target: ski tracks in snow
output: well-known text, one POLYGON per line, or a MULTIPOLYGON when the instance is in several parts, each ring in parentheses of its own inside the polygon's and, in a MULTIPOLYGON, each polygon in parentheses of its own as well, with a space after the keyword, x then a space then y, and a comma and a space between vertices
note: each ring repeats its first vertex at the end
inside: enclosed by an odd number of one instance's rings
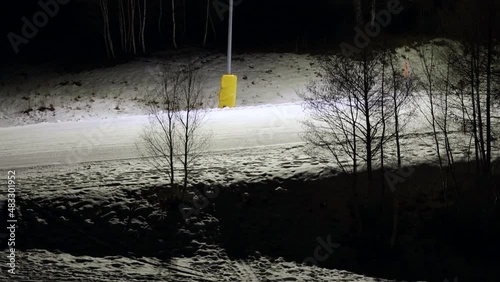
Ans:
POLYGON ((247 282, 259 282, 259 281, 252 267, 242 260, 237 260, 235 261, 234 261, 236 269, 239 275, 240 280, 238 281, 247 282))

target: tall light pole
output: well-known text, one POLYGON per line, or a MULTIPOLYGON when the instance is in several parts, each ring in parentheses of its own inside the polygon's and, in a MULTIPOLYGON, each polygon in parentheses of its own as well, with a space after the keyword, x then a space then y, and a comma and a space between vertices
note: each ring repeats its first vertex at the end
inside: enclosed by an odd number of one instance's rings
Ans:
POLYGON ((221 82, 221 87, 219 95, 219 108, 230 107, 236 107, 237 81, 237 76, 232 74, 232 43, 233 21, 233 15, 234 5, 233 0, 229 0, 229 12, 228 35, 227 62, 227 73, 222 77, 221 82))
POLYGON ((229 9, 228 38, 227 58, 227 74, 231 74, 232 53, 232 40, 233 20, 234 2, 235 1, 231 0, 229 2, 229 9))

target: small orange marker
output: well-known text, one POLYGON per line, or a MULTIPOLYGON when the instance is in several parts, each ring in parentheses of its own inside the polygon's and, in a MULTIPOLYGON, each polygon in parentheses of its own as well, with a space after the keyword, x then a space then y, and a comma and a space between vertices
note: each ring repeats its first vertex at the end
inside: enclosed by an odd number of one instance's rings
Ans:
POLYGON ((405 62, 404 69, 404 74, 405 78, 408 78, 409 76, 409 69, 408 62, 405 62))

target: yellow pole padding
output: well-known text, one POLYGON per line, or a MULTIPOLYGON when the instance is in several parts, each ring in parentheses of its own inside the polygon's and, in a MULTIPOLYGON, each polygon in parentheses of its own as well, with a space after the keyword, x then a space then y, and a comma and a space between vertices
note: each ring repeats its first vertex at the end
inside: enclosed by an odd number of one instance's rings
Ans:
POLYGON ((235 107, 236 105, 237 83, 237 76, 235 75, 227 75, 227 74, 222 77, 221 82, 221 87, 219 95, 219 108, 230 107, 235 107))

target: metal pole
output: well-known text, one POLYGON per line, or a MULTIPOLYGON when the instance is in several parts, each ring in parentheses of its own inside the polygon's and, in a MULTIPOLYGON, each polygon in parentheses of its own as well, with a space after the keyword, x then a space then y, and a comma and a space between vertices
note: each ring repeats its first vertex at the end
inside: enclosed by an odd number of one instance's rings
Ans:
POLYGON ((232 37, 233 17, 233 11, 234 7, 233 0, 229 0, 229 20, 228 37, 227 64, 227 74, 231 74, 232 50, 232 37))

